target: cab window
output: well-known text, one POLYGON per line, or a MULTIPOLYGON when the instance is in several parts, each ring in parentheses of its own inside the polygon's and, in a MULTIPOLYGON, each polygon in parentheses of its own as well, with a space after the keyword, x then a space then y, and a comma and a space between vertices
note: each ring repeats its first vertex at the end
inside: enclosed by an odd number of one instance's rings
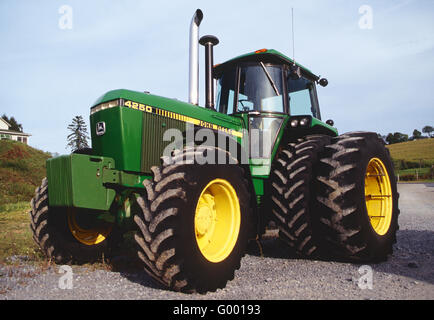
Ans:
POLYGON ((288 86, 288 90, 290 115, 311 115, 314 117, 319 118, 318 110, 317 105, 317 100, 315 88, 315 84, 311 81, 304 78, 293 80, 289 76, 287 80, 288 86))
POLYGON ((269 158, 271 155, 272 149, 281 126, 283 122, 283 118, 274 116, 250 116, 249 119, 250 152, 251 158, 269 158))
POLYGON ((233 114, 234 112, 233 108, 234 104, 236 83, 236 74, 235 69, 229 70, 226 72, 218 79, 217 84, 217 96, 216 107, 219 112, 227 114, 233 114))
POLYGON ((239 91, 236 105, 237 109, 236 112, 247 112, 251 111, 268 112, 284 112, 283 93, 282 69, 280 66, 268 65, 261 62, 257 63, 247 64, 240 67, 240 76, 239 91))
POLYGON ((227 69, 217 80, 217 92, 216 105, 217 111, 227 114, 256 111, 261 112, 271 112, 284 113, 284 97, 285 95, 283 83, 283 75, 282 66, 265 64, 262 62, 255 62, 253 63, 247 63, 243 64, 237 68, 227 69))

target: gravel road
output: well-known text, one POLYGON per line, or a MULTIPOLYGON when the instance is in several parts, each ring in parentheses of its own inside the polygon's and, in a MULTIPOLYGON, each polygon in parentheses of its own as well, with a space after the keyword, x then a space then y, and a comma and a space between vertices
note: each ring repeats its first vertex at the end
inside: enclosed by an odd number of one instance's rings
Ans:
POLYGON ((161 287, 145 274, 136 270, 106 271, 87 267, 73 266, 71 282, 64 281, 69 273, 60 273, 60 266, 46 268, 34 267, 26 261, 26 257, 10 257, 15 266, 7 265, 0 266, 0 299, 117 299, 134 299, 231 300, 238 300, 345 299, 434 299, 434 184, 399 184, 401 216, 399 220, 400 228, 393 256, 385 263, 363 266, 355 264, 324 261, 303 260, 289 254, 282 254, 284 246, 276 239, 271 238, 262 241, 262 257, 257 245, 253 243, 250 247, 247 255, 243 258, 241 268, 236 273, 235 279, 229 283, 225 289, 203 295, 196 294, 192 295, 170 292, 161 287), (71 284, 72 288, 64 288, 71 284))

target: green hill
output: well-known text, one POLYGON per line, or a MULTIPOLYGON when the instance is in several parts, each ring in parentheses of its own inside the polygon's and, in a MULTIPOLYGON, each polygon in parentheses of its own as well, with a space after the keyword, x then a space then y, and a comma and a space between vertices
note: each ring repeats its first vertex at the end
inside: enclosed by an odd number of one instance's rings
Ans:
POLYGON ((34 194, 35 188, 41 184, 41 180, 45 177, 45 161, 52 156, 49 153, 38 150, 22 143, 8 140, 0 140, 0 204, 15 203, 21 201, 30 201, 34 194))
POLYGON ((400 177, 400 181, 414 181, 419 180, 428 181, 432 181, 434 176, 433 169, 430 167, 434 165, 434 138, 424 139, 411 141, 389 145, 387 147, 390 151, 395 167, 395 173, 400 177))
POLYGON ((423 139, 411 141, 389 145, 387 147, 390 151, 391 155, 394 160, 401 160, 413 162, 418 162, 422 159, 425 164, 434 164, 434 138, 430 138, 428 139, 423 139))

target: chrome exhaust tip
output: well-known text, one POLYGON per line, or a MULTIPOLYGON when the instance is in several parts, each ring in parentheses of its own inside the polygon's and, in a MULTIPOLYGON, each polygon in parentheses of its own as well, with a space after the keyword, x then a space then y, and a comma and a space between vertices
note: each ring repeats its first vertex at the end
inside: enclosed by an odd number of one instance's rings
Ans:
POLYGON ((199 103, 199 27, 201 22, 203 18, 203 12, 199 9, 197 9, 191 21, 190 28, 190 36, 189 43, 190 41, 189 50, 189 103, 196 105, 200 104, 199 103))

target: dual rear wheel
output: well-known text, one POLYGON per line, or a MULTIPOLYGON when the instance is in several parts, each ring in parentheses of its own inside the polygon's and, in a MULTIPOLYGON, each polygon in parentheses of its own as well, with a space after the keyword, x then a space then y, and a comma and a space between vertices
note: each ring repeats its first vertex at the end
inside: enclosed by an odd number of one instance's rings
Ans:
POLYGON ((309 257, 331 257, 354 261, 383 261, 392 253, 392 247, 396 240, 396 232, 398 228, 398 196, 393 168, 389 153, 375 133, 361 132, 353 132, 333 138, 322 136, 309 136, 287 146, 278 157, 273 167, 271 175, 271 205, 272 215, 279 228, 280 237, 300 254, 309 257))
POLYGON ((318 230, 324 240, 326 250, 340 257, 358 261, 384 261, 392 251, 393 245, 396 241, 396 233, 399 228, 398 219, 399 214, 397 185, 392 162, 388 151, 375 133, 356 132, 346 134, 333 139, 331 144, 327 146, 318 166, 319 173, 316 179, 317 195, 314 209, 318 212, 318 230))

